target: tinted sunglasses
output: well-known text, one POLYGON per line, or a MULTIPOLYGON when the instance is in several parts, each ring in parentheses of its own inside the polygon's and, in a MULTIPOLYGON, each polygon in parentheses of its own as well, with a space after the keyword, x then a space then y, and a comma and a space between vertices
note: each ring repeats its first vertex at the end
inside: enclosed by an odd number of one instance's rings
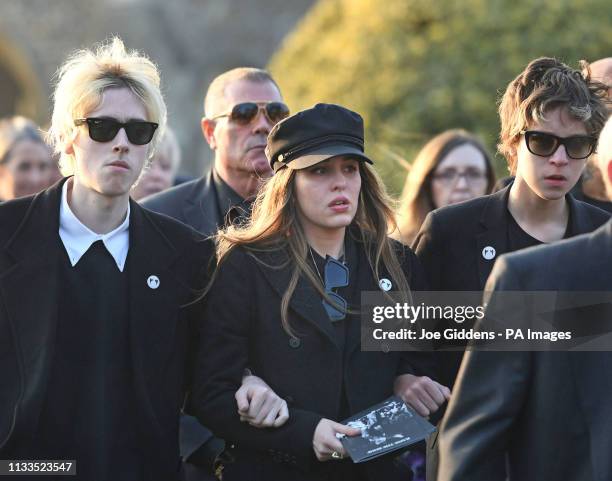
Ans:
POLYGON ((135 145, 143 145, 147 144, 151 141, 158 126, 157 123, 142 121, 130 121, 122 123, 112 118, 81 118, 74 121, 75 126, 80 126, 86 123, 88 126, 89 135, 91 139, 97 142, 108 142, 114 139, 121 128, 125 130, 128 140, 135 145))
POLYGON ((222 117, 227 117, 232 121, 242 125, 247 125, 255 119, 261 110, 271 124, 276 124, 281 120, 289 116, 290 111, 287 105, 281 102, 256 103, 254 102, 243 102, 235 105, 230 112, 212 117, 213 120, 222 117))
POLYGON ((331 321, 338 321, 345 318, 348 304, 347 301, 338 294, 331 290, 334 289, 347 286, 349 282, 349 271, 346 265, 330 256, 327 256, 324 270, 325 286, 326 295, 332 300, 333 304, 329 303, 326 299, 323 299, 323 305, 331 321))
POLYGON ((549 133, 536 131, 520 131, 525 136, 526 144, 528 149, 532 154, 545 157, 552 155, 560 145, 564 145, 568 156, 573 159, 584 159, 591 155, 595 149, 596 139, 590 136, 580 135, 565 137, 559 137, 549 133))

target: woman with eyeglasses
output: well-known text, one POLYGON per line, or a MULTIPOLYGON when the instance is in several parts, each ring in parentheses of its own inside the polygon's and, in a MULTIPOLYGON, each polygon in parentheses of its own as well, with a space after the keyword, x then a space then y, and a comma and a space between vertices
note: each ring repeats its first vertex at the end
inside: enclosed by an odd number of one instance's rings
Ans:
POLYGON ((275 173, 256 199, 250 221, 246 225, 229 227, 218 234, 218 265, 207 299, 192 405, 200 420, 226 441, 233 461, 224 465, 223 480, 352 480, 401 479, 389 457, 354 465, 347 456, 337 435, 358 436, 359 431, 343 425, 341 421, 386 399, 396 392, 424 415, 435 411, 446 399, 450 391, 425 375, 432 371, 430 353, 370 352, 361 351, 360 292, 390 290, 406 297, 411 289, 424 289, 422 274, 413 252, 386 236, 394 220, 384 189, 363 151, 363 124, 360 115, 337 105, 319 104, 279 122, 269 134, 266 152, 275 173), (247 367, 289 404, 289 419, 275 419, 275 427, 260 430, 246 422, 248 413, 236 412, 234 394, 247 367))
MULTIPOLYGON (((511 184, 494 194, 434 211, 428 215, 413 244, 416 254, 422 262, 431 290, 450 291, 482 291, 495 261, 501 254, 545 243, 549 243, 594 230, 608 219, 609 214, 591 205, 575 200, 569 193, 581 174, 587 159, 594 150, 599 133, 607 117, 603 86, 555 59, 539 58, 532 61, 507 87, 499 107, 501 126, 499 150, 507 159, 509 170, 515 177, 511 184)), ((463 355, 462 346, 440 343, 437 363, 442 384, 453 386, 463 355)), ((467 323, 459 325, 452 320, 440 322, 439 329, 468 327, 467 323)), ((435 469, 435 457, 429 452, 428 469, 435 469)))
POLYGON ((416 236, 427 214, 435 209, 475 198, 491 192, 495 181, 491 158, 482 144, 475 136, 462 129, 452 129, 433 137, 420 151, 412 164, 404 186, 400 206, 397 213, 399 237, 403 243, 410 245, 416 236))

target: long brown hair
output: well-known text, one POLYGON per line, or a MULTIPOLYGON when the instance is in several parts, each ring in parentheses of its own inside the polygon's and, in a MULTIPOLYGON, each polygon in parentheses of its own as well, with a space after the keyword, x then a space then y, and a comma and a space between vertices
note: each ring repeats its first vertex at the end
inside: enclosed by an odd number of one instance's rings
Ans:
POLYGON ((487 186, 486 193, 490 193, 495 183, 495 177, 490 156, 478 138, 463 129, 452 129, 441 133, 431 139, 420 151, 413 162, 404 186, 397 215, 398 221, 398 231, 395 235, 403 242, 409 245, 415 237, 428 213, 438 207, 434 205, 433 200, 431 186, 434 171, 444 158, 454 149, 466 144, 472 145, 483 154, 486 166, 487 186))
MULTIPOLYGON (((327 298, 321 281, 307 261, 308 245, 304 231, 298 219, 295 197, 295 170, 285 168, 277 172, 264 186, 254 202, 252 214, 249 220, 242 225, 231 225, 217 234, 217 269, 235 248, 241 246, 247 250, 258 262, 262 262, 255 253, 283 250, 288 254, 286 263, 280 266, 267 266, 281 268, 288 264, 293 266, 291 278, 281 301, 281 319, 284 330, 292 337, 296 337, 296 333, 290 324, 288 316, 290 300, 295 290, 300 276, 304 276, 324 298, 327 298)), ((390 205, 390 200, 379 177, 370 166, 360 162, 360 173, 362 181, 358 207, 353 223, 358 229, 370 267, 377 281, 380 279, 380 268, 381 262, 400 292, 409 296, 409 287, 393 245, 387 234, 396 228, 394 213, 390 205)))
POLYGON ((583 123, 589 135, 598 137, 608 117, 607 97, 608 87, 604 84, 591 78, 588 62, 581 61, 582 72, 574 69, 554 58, 542 57, 530 62, 527 66, 508 86, 501 99, 498 111, 501 125, 498 151, 506 158, 511 175, 516 174, 517 152, 517 145, 521 136, 521 131, 527 129, 532 122, 544 119, 549 111, 562 106, 574 119, 583 123))

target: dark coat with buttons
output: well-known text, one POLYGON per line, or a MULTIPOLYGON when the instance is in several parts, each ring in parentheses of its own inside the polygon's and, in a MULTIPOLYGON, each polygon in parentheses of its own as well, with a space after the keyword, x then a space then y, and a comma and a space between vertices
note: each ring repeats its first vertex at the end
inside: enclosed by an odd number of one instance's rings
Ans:
MULTIPOLYGON (((223 224, 223 219, 219 214, 219 208, 214 183, 212 167, 203 177, 185 183, 145 198, 140 202, 143 206, 155 212, 167 215, 188 225, 204 235, 209 236, 215 234, 219 226, 223 224)), ((212 479, 213 465, 223 448, 223 440, 215 439, 209 429, 199 423, 194 417, 182 413, 180 423, 180 448, 181 456, 185 463, 184 469, 185 473, 184 479, 188 481, 208 481, 212 479)))
MULTIPOLYGON (((344 385, 350 412, 355 413, 370 407, 393 394, 393 383, 396 376, 405 373, 430 374, 429 354, 390 352, 363 352, 360 348, 360 325, 358 321, 348 324, 343 351, 338 346, 333 327, 323 307, 321 296, 306 279, 301 278, 290 301, 289 322, 299 338, 293 340, 281 326, 281 299, 289 283, 292 267, 282 249, 271 253, 249 253, 243 248, 236 248, 218 268, 216 280, 207 298, 205 312, 207 321, 202 327, 201 344, 196 371, 192 408, 203 423, 234 446, 237 460, 224 471, 224 479, 275 480, 327 480, 339 463, 317 462, 312 445, 315 428, 322 418, 340 421, 341 391, 344 385), (234 396, 246 367, 265 380, 277 394, 288 401, 290 419, 280 428, 258 429, 240 421, 234 396)), ((423 279, 417 259, 409 249, 398 244, 405 274, 412 289, 423 289, 423 279)), ((360 268, 357 282, 360 290, 379 291, 378 283, 369 268, 360 268)), ((385 475, 385 463, 381 461, 376 469, 371 469, 369 479, 393 479, 385 475)), ((359 266, 368 266, 363 244, 356 241, 359 266)), ((370 469, 374 464, 366 462, 361 469, 370 469)), ((389 276, 382 272, 381 278, 389 276)))
POLYGON ((212 169, 202 177, 179 185, 142 199, 141 204, 146 208, 173 218, 185 223, 199 232, 207 236, 215 234, 219 226, 223 224, 223 219, 219 215, 219 208, 214 186, 213 171, 212 169))
MULTIPOLYGON (((423 267, 429 288, 438 291, 482 291, 497 257, 509 251, 507 234, 508 230, 507 204, 511 185, 495 193, 433 211, 426 218, 413 244, 413 248, 423 267)), ((571 232, 575 235, 591 232, 609 220, 610 214, 594 206, 574 199, 571 195, 566 195, 570 211, 571 232)), ((440 382, 452 388, 464 352, 444 352, 439 362, 440 382)))
MULTIPOLYGON (((507 207, 511 184, 496 193, 433 211, 426 218, 413 244, 414 249, 423 266, 430 290, 441 291, 482 291, 497 258, 502 254, 509 252, 508 239, 508 218, 507 207)), ((574 199, 569 193, 566 197, 570 211, 571 232, 576 235, 591 232, 606 222, 609 217, 608 213, 598 208, 574 199)), ((442 350, 435 353, 439 381, 452 389, 463 358, 463 349, 446 351, 442 350)), ((427 466, 428 478, 435 479, 437 467, 437 432, 430 437, 428 443, 427 466)), ((445 407, 436 413, 432 421, 438 421, 444 415, 445 407)), ((438 342, 437 348, 444 348, 443 342, 438 342)))
MULTIPOLYGON (((124 428, 135 430, 148 460, 145 468, 148 480, 176 480, 179 476, 178 418, 191 377, 197 332, 195 324, 201 320, 201 305, 188 305, 199 293, 193 290, 206 282, 204 269, 213 254, 212 244, 187 226, 165 216, 153 213, 130 201, 131 210, 129 232, 130 244, 126 267, 130 285, 129 308, 129 336, 134 395, 138 415, 133 424, 124 428), (153 290, 146 281, 153 274, 160 280, 158 287, 153 290)), ((28 441, 36 432, 38 419, 45 401, 51 367, 54 361, 55 336, 58 319, 58 302, 62 287, 59 281, 60 260, 65 254, 59 235, 59 210, 63 180, 56 185, 34 196, 3 203, 0 207, 0 353, 0 459, 28 459, 28 441)))
MULTIPOLYGON (((612 379, 609 369, 612 363, 608 337, 612 308, 609 302, 588 303, 568 316, 567 304, 552 312, 551 326, 561 321, 566 327, 570 321, 577 350, 567 352, 490 352, 474 350, 467 353, 458 378, 457 386, 440 434, 441 463, 439 481, 538 481, 545 480, 606 481, 612 479, 612 379), (582 339, 576 336, 578 326, 586 330, 582 339)), ((579 292, 573 297, 568 292, 584 291, 592 298, 592 292, 612 292, 612 220, 605 225, 592 233, 546 246, 538 246, 503 256, 496 264, 487 285, 490 303, 496 303, 500 291, 559 291, 559 299, 582 299, 579 292)), ((533 318, 533 302, 517 304, 514 316, 525 319, 533 318)))

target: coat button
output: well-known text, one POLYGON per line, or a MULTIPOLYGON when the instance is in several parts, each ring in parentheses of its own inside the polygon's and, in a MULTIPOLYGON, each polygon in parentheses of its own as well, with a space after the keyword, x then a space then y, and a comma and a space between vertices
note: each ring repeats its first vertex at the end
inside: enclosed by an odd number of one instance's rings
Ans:
POLYGON ((299 348, 301 344, 301 343, 300 339, 296 338, 291 338, 289 341, 289 343, 290 347, 295 348, 299 348))

